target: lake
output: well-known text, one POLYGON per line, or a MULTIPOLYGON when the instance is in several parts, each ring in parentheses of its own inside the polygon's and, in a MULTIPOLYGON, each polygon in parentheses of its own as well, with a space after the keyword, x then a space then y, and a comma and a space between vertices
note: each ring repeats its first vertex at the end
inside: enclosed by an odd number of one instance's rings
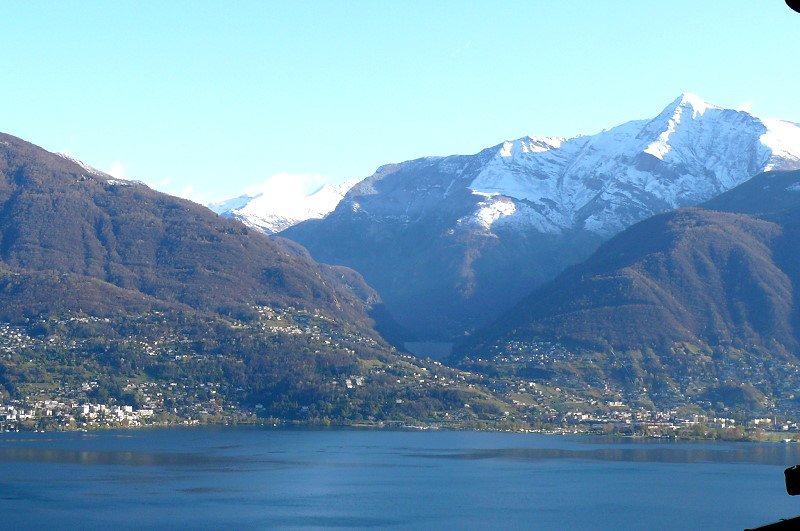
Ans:
POLYGON ((741 529, 800 514, 800 501, 784 493, 783 468, 800 462, 800 445, 778 444, 670 442, 520 434, 434 431, 308 430, 242 428, 201 428, 77 433, 0 433, 0 528, 175 529, 330 528, 473 529, 741 529))

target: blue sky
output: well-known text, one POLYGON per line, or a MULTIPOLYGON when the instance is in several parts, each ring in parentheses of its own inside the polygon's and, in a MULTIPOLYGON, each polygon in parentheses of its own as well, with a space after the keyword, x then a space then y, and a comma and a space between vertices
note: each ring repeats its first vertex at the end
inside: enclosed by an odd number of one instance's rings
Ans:
POLYGON ((159 189, 204 201, 231 197, 275 175, 290 175, 314 184, 369 176, 379 165, 423 156, 468 153, 526 134, 570 136, 581 133, 590 134, 628 120, 654 116, 683 91, 693 92, 710 102, 733 107, 749 106, 755 115, 800 121, 800 18, 780 0, 720 0, 652 2, 639 0, 511 0, 502 2, 434 1, 248 1, 83 2, 8 2, 3 5, 4 28, 0 37, 0 129, 51 150, 66 152, 98 168, 142 180, 159 189))

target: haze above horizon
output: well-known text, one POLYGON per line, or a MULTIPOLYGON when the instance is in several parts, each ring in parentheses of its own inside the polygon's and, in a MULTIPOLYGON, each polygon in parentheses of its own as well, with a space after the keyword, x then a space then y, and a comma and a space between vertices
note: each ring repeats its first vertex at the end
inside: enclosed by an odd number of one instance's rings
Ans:
POLYGON ((452 1, 392 4, 372 2, 237 3, 211 2, 19 3, 3 6, 7 21, 0 64, 8 77, 0 90, 3 120, 1 130, 55 151, 65 152, 116 176, 142 180, 156 189, 203 202, 231 198, 274 176, 295 178, 310 186, 369 176, 379 165, 430 155, 467 154, 523 135, 568 136, 591 134, 632 119, 652 117, 682 92, 694 92, 707 101, 728 107, 751 109, 758 116, 800 121, 800 102, 796 97, 799 17, 780 0, 647 3, 629 0, 575 4, 513 1, 468 6, 452 1))

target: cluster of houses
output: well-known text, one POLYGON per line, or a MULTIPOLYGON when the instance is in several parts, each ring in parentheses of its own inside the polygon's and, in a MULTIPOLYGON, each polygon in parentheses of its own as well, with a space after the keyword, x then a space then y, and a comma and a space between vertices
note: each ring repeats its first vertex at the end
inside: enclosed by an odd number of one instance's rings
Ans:
MULTIPOLYGON (((512 340, 493 345, 488 351, 493 362, 498 363, 524 363, 528 364, 535 363, 542 364, 565 363, 576 361, 579 357, 572 351, 557 343, 543 340, 532 340, 528 341, 518 340, 512 340)), ((482 358, 476 358, 480 362, 489 360, 482 358)))
POLYGON ((25 348, 29 348, 35 345, 36 341, 27 334, 22 328, 12 326, 6 323, 0 323, 0 352, 11 353, 25 348))
POLYGON ((138 406, 125 404, 111 397, 105 404, 90 398, 99 385, 97 381, 89 381, 75 387, 62 386, 53 392, 56 398, 46 399, 28 398, 24 400, 0 399, 0 431, 36 431, 88 429, 119 427, 133 427, 156 424, 193 424, 216 420, 223 422, 238 422, 250 419, 254 413, 226 400, 221 395, 221 385, 211 382, 188 385, 177 382, 131 382, 123 390, 126 394, 138 396, 138 406))
POLYGON ((635 428, 634 431, 644 434, 656 434, 667 435, 681 431, 701 430, 729 430, 738 428, 742 430, 749 430, 757 427, 768 431, 789 432, 798 432, 798 423, 792 420, 778 420, 774 418, 755 418, 741 421, 728 417, 716 417, 698 414, 679 415, 676 410, 662 412, 643 409, 611 408, 610 411, 598 415, 584 412, 572 411, 564 415, 564 423, 571 425, 597 426, 610 423, 616 427, 635 428))
POLYGON ((55 400, 44 400, 27 403, 14 400, 0 405, 0 432, 54 429, 73 429, 111 427, 131 427, 144 425, 152 422, 155 412, 151 409, 135 409, 128 405, 110 406, 105 404, 70 402, 63 402, 55 400))
POLYGON ((343 343, 377 346, 377 340, 358 334, 350 333, 335 325, 335 321, 318 312, 309 312, 297 309, 291 306, 285 308, 274 308, 267 306, 253 306, 252 309, 258 314, 262 331, 269 334, 276 333, 291 335, 305 335, 314 341, 355 354, 354 350, 347 347, 343 343))

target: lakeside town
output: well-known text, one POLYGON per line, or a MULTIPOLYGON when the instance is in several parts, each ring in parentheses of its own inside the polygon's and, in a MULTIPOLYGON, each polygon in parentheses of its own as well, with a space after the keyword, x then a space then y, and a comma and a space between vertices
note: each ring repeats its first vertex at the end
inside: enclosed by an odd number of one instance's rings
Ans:
MULTIPOLYGON (((114 405, 76 401, 45 400, 32 402, 13 400, 0 404, 0 432, 41 431, 63 431, 209 424, 266 424, 268 419, 260 418, 258 409, 248 410, 233 406, 202 404, 171 411, 146 407, 137 409, 128 405, 114 405)), ((656 412, 630 408, 620 404, 608 404, 612 411, 602 414, 594 414, 572 411, 551 418, 548 423, 525 428, 518 423, 498 423, 495 428, 513 431, 561 434, 609 434, 656 437, 711 438, 745 439, 757 432, 762 440, 767 433, 782 435, 771 439, 789 442, 800 442, 800 432, 797 421, 771 418, 755 418, 740 422, 733 418, 692 415, 683 418, 675 412, 656 412)), ((424 423, 361 422, 359 426, 422 428, 469 428, 468 424, 439 422, 428 425, 424 423)), ((269 424, 277 424, 279 419, 269 419, 269 424)))
MULTIPOLYGON (((113 387, 101 378, 81 379, 76 375, 102 374, 94 358, 81 356, 90 346, 72 328, 109 324, 109 319, 74 315, 56 319, 43 319, 24 326, 0 323, 0 355, 29 377, 17 383, 17 396, 0 395, 0 428, 1 432, 75 430, 214 424, 255 424, 356 425, 380 427, 487 429, 545 433, 604 434, 659 437, 800 440, 797 420, 789 415, 709 414, 696 407, 677 407, 661 410, 643 405, 606 386, 601 396, 593 397, 575 390, 576 381, 541 382, 515 375, 514 371, 491 377, 478 372, 448 367, 437 361, 395 352, 393 362, 375 360, 347 374, 332 374, 317 383, 340 408, 346 409, 370 396, 383 396, 384 403, 373 407, 375 414, 336 418, 320 414, 320 404, 295 400, 275 415, 275 408, 243 400, 245 389, 223 382, 209 381, 201 377, 205 370, 224 359, 228 363, 243 364, 242 360, 223 358, 220 354, 197 349, 196 342, 173 330, 155 337, 129 335, 118 341, 166 374, 174 374, 173 379, 143 377, 128 367, 137 361, 120 358, 116 364, 137 377, 116 378, 113 387), (414 401, 428 393, 450 393, 451 400, 437 412, 399 419, 386 412, 414 405, 414 401), (65 363, 60 376, 44 370, 54 362, 65 363)), ((254 318, 245 327, 264 336, 303 339, 315 356, 330 351, 346 357, 355 357, 356 348, 377 346, 376 340, 338 327, 335 322, 318 313, 254 305, 254 318)), ((544 369, 580 361, 579 356, 554 343, 513 343, 493 359, 497 366, 517 367, 521 364, 544 369)), ((156 312, 142 320, 162 317, 156 312)))
MULTIPOLYGON (((279 425, 281 420, 261 416, 263 406, 258 404, 250 410, 212 396, 217 395, 217 386, 211 382, 201 387, 209 398, 201 401, 197 392, 175 383, 163 386, 153 383, 132 384, 127 390, 139 392, 144 399, 141 407, 115 403, 113 399, 108 403, 93 402, 77 397, 96 388, 97 382, 85 382, 72 399, 32 400, 6 400, 0 404, 0 432, 41 431, 64 431, 211 424, 260 424, 279 425), (181 403, 180 407, 165 408, 164 403, 181 403)), ((711 417, 699 414, 680 415, 676 410, 662 412, 630 407, 620 402, 610 402, 594 412, 571 410, 532 422, 521 422, 507 411, 496 417, 494 423, 471 424, 466 417, 453 414, 449 420, 410 423, 361 421, 358 425, 386 428, 437 428, 468 429, 474 427, 512 431, 561 434, 591 434, 689 438, 764 439, 800 442, 798 421, 773 417, 738 419, 727 417, 711 417)), ((342 381, 344 390, 369 384, 363 377, 354 377, 342 381)), ((469 410, 470 404, 464 404, 465 410, 469 410)), ((303 424, 295 420, 290 424, 303 424)))

